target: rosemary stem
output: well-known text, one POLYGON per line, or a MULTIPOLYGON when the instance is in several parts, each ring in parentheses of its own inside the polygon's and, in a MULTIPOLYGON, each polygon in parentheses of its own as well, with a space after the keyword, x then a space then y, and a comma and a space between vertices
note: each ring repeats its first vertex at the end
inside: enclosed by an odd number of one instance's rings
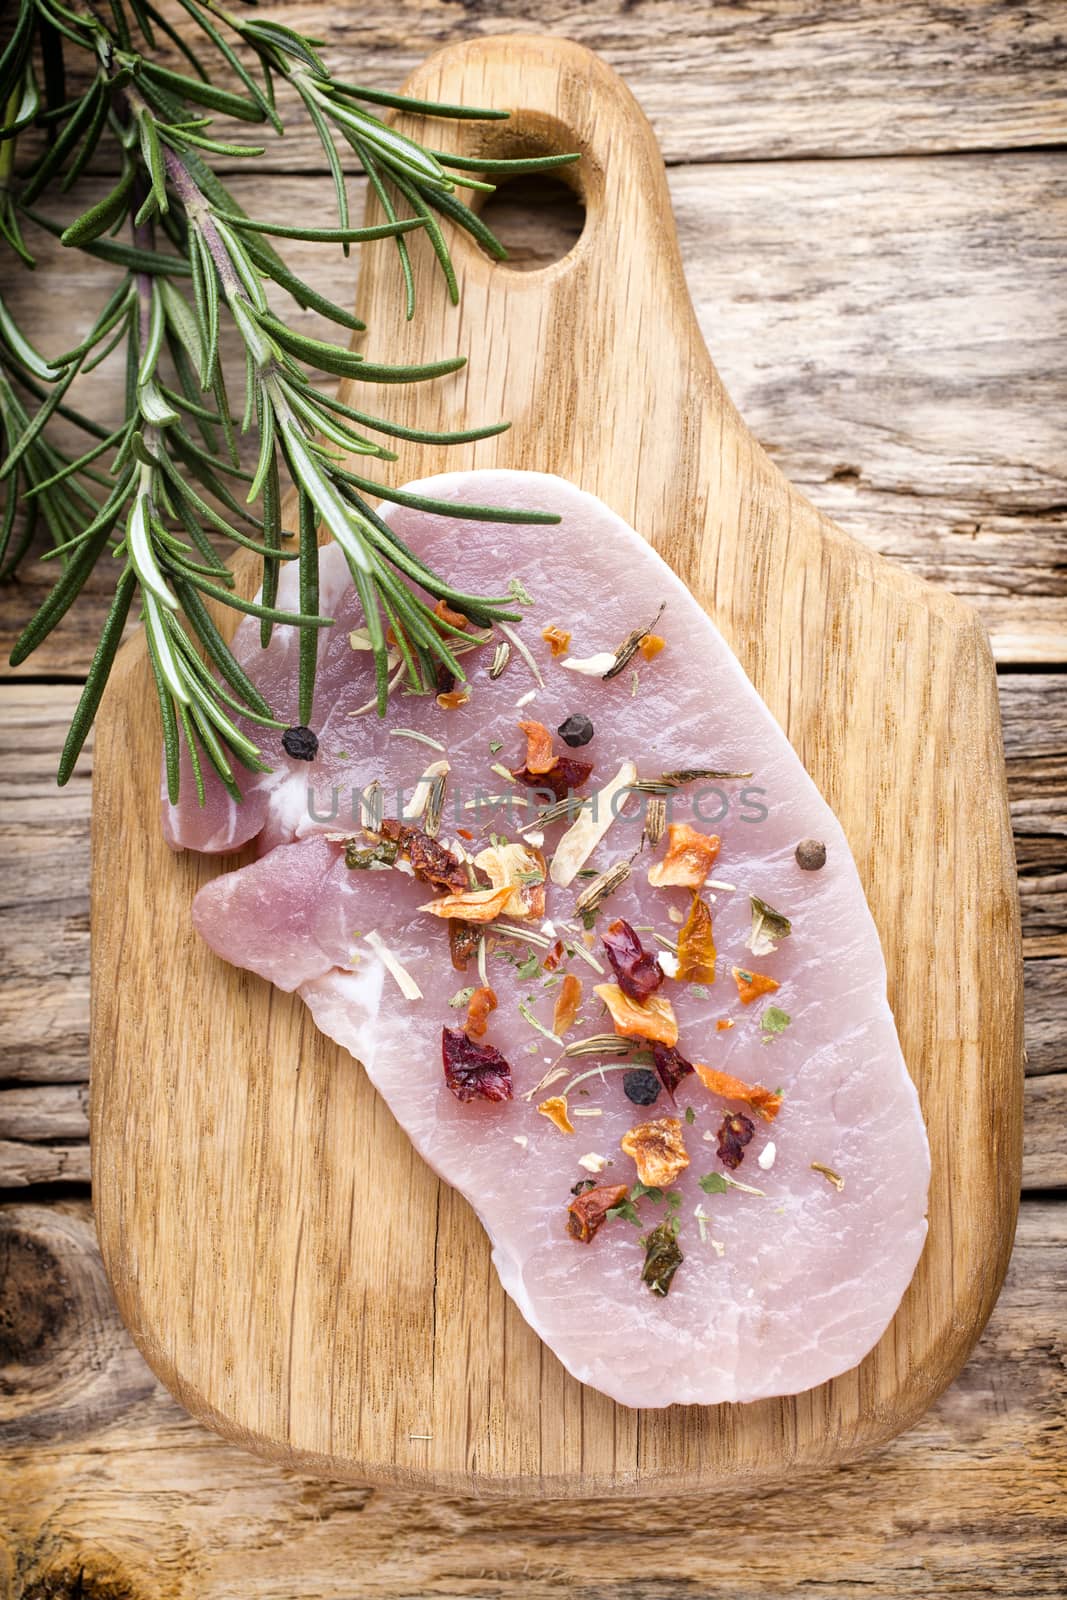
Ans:
POLYGON ((210 205, 186 165, 171 147, 165 146, 163 152, 164 165, 168 177, 185 208, 188 220, 200 233, 218 272, 221 284, 228 300, 232 294, 241 292, 241 284, 228 252, 216 228, 210 205))

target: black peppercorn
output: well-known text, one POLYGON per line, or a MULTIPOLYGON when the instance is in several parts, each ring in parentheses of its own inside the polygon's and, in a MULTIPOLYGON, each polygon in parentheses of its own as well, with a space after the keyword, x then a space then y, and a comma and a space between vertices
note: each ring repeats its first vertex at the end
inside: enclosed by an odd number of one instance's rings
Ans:
POLYGON ((651 1106, 658 1098, 662 1087, 655 1073, 647 1069, 640 1068, 628 1071, 624 1074, 623 1083, 624 1092, 630 1101, 639 1106, 651 1106))
POLYGON ((589 743, 594 734, 593 724, 587 717, 579 714, 569 716, 557 729, 560 736, 569 747, 576 748, 584 746, 589 743))
POLYGON ((316 758, 319 746, 317 735, 309 727, 298 725, 286 729, 282 736, 282 745, 285 752, 290 758, 310 762, 316 758))
POLYGON ((821 869, 825 864, 827 857, 826 845, 822 842, 812 839, 804 839, 799 842, 795 850, 795 858, 799 867, 805 871, 815 871, 821 869))

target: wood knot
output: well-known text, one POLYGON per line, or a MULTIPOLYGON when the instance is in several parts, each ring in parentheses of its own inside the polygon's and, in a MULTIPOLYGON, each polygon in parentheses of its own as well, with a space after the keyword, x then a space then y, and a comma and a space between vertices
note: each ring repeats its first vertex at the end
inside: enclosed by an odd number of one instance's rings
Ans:
POLYGON ((0 1208, 0 1393, 4 1401, 0 1417, 0 1450, 50 1438, 71 1439, 107 1425, 130 1406, 156 1391, 156 1383, 121 1325, 104 1275, 87 1204, 69 1201, 61 1206, 10 1205, 0 1208))
POLYGON ((52 1349, 60 1342, 71 1315, 73 1302, 68 1292, 60 1265, 48 1242, 26 1233, 16 1226, 0 1225, 0 1392, 8 1388, 2 1372, 4 1368, 40 1366, 49 1360, 52 1349))
POLYGON ((123 1578, 113 1575, 95 1575, 80 1564, 50 1571, 28 1581, 19 1592, 19 1600, 139 1600, 139 1595, 123 1578))

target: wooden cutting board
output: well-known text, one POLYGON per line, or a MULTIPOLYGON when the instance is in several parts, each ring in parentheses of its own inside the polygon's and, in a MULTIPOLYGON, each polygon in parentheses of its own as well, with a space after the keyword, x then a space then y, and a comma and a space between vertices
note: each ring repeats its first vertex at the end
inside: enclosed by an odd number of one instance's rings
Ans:
POLYGON ((662 164, 652 132, 625 86, 593 54, 562 40, 512 38, 475 40, 434 56, 410 81, 416 95, 514 108, 512 121, 435 133, 468 154, 582 151, 574 177, 588 213, 581 239, 565 259, 531 274, 488 263, 464 237, 456 242, 463 306, 449 308, 422 240, 415 247, 420 309, 413 325, 399 325, 396 255, 389 241, 363 250, 359 299, 374 357, 395 362, 466 352, 471 365, 449 381, 386 394, 391 415, 413 424, 454 427, 509 416, 512 432, 465 449, 402 448, 393 481, 464 466, 509 466, 556 472, 602 497, 673 563, 726 635, 847 830, 881 935, 904 1053, 921 1094, 933 1153, 929 1243, 892 1327, 859 1369, 802 1396, 750 1405, 630 1412, 568 1377, 507 1300, 490 1265, 487 1240, 464 1201, 433 1178, 353 1062, 315 1030, 301 1002, 219 962, 192 934, 188 908, 198 885, 236 862, 170 856, 157 826, 157 716, 142 639, 125 646, 98 725, 93 824, 92 1132, 95 1199, 101 1247, 121 1312, 150 1364, 194 1416, 268 1456, 331 1476, 474 1491, 566 1496, 691 1488, 842 1462, 904 1430, 958 1372, 991 1311, 1011 1249, 1019 1184, 1022 1070, 1019 924, 994 671, 987 640, 973 611, 867 552, 817 512, 773 467, 732 407, 704 347, 686 290, 662 164))

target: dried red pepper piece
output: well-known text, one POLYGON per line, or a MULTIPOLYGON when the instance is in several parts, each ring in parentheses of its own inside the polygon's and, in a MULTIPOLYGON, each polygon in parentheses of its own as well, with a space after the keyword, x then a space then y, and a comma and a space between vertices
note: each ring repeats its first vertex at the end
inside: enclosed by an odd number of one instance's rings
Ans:
POLYGON ((416 877, 438 889, 454 893, 464 893, 470 886, 466 867, 452 852, 425 833, 411 825, 395 819, 384 819, 379 830, 383 838, 398 843, 401 852, 410 863, 416 877))
POLYGON ((565 953, 565 947, 562 940, 557 939, 549 952, 542 958, 542 966, 545 971, 550 973, 555 971, 563 960, 565 953))
POLYGON ((678 1085, 688 1075, 694 1071, 693 1065, 675 1048, 656 1042, 653 1047, 655 1069, 666 1090, 673 1100, 678 1085))
POLYGON ((739 1167, 744 1157, 745 1148, 752 1138, 755 1131, 754 1123, 745 1115, 738 1113, 726 1114, 717 1133, 717 1155, 724 1165, 734 1171, 739 1167))
POLYGON ((586 1243, 590 1242, 605 1220, 608 1211, 623 1203, 630 1193, 627 1185, 604 1185, 584 1190, 567 1207, 567 1226, 570 1236, 580 1242, 586 1243))
POLYGON ((513 777, 526 788, 550 793, 556 801, 565 799, 570 791, 580 789, 588 779, 593 769, 593 765, 567 756, 559 756, 551 769, 543 773, 533 773, 525 765, 516 769, 511 769, 513 777))
POLYGON ((443 1027, 442 1032, 442 1053, 445 1078, 448 1088, 457 1100, 466 1103, 478 1098, 499 1102, 512 1099, 511 1066, 495 1047, 475 1042, 462 1030, 443 1027))
POLYGON ((606 952, 617 979, 619 987, 625 995, 640 1002, 646 1001, 662 984, 664 975, 654 955, 646 951, 632 926, 623 919, 616 919, 602 935, 606 952))

